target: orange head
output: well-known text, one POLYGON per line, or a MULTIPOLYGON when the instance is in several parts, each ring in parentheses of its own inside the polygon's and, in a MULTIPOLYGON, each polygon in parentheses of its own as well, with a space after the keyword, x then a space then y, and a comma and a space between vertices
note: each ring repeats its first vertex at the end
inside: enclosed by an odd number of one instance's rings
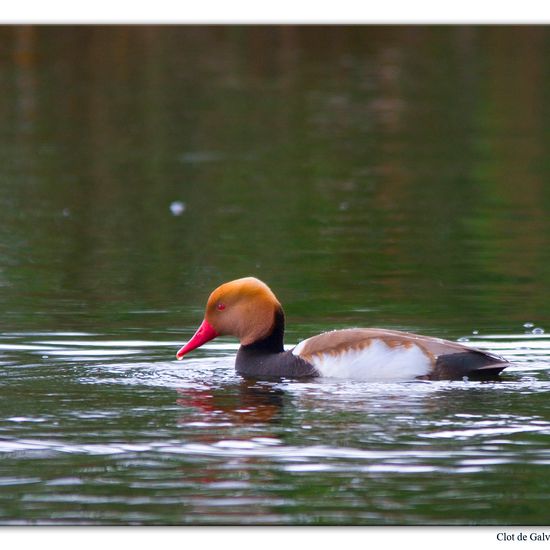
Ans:
POLYGON ((223 284, 213 291, 209 298, 206 306, 205 317, 201 325, 189 342, 178 351, 176 358, 181 359, 186 353, 221 335, 231 335, 237 337, 242 345, 251 344, 269 335, 274 325, 276 312, 281 309, 280 303, 267 285, 254 277, 246 277, 223 284))

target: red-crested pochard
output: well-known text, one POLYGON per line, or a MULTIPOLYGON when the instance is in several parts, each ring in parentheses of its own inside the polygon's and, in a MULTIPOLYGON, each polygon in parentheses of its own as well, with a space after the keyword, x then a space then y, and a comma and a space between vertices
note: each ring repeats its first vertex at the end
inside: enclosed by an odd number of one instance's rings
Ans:
POLYGON ((237 336, 241 344, 236 359, 236 371, 244 377, 261 378, 283 377, 288 378, 327 377, 380 381, 392 381, 418 379, 433 379, 491 378, 511 364, 496 355, 446 340, 387 329, 353 328, 323 333, 305 340, 286 352, 283 347, 284 325, 284 313, 281 305, 272 291, 265 283, 253 277, 246 277, 223 284, 213 291, 208 300, 204 320, 190 341, 177 352, 178 360, 192 350, 221 335, 237 336))

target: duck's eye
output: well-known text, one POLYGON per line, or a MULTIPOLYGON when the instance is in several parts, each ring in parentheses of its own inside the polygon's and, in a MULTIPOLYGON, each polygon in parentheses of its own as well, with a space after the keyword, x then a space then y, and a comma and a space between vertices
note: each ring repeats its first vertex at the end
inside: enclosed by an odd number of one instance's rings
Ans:
POLYGON ((218 303, 216 307, 217 307, 217 310, 222 311, 226 308, 226 305, 222 303, 218 303))

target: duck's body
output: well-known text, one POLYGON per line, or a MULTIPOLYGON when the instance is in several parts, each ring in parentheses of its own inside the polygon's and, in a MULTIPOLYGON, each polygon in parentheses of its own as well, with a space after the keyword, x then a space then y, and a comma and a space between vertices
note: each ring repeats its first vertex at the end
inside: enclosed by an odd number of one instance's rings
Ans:
POLYGON ((178 360, 190 351, 219 335, 234 335, 240 339, 241 345, 236 358, 236 371, 244 377, 263 378, 298 378, 327 377, 380 381, 391 381, 421 379, 439 379, 486 378, 496 376, 510 364, 498 356, 450 341, 393 330, 356 328, 326 332, 303 341, 291 350, 285 351, 283 346, 284 326, 284 314, 281 306, 269 287, 257 279, 249 277, 224 284, 213 292, 208 301, 205 318, 195 335, 177 354, 178 360))

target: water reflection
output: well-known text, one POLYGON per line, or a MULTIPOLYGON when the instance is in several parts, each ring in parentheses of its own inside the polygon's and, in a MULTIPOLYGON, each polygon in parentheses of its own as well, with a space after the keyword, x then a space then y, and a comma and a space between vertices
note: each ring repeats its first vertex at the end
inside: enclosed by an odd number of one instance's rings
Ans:
MULTIPOLYGON (((221 390, 214 388, 210 389, 194 388, 177 389, 177 391, 181 396, 176 402, 184 408, 192 407, 198 409, 200 422, 207 422, 211 419, 217 422, 230 422, 237 425, 241 424, 273 422, 277 421, 284 403, 285 392, 275 385, 247 380, 235 386, 226 386, 221 390)), ((179 420, 182 425, 194 421, 186 415, 179 420)))
POLYGON ((304 296, 336 321, 366 322, 349 311, 354 307, 371 308, 368 325, 399 322, 430 327, 419 311, 439 327, 466 328, 473 317, 485 327, 539 317, 546 300, 548 202, 543 183, 546 175, 543 100, 548 81, 540 68, 546 45, 544 28, 495 29, 470 27, 432 28, 299 28, 16 27, 0 29, 0 39, 11 54, 1 68, 19 84, 12 89, 1 79, 4 102, 3 184, 0 194, 7 216, 0 227, 3 242, 10 242, 10 262, 2 266, 2 278, 17 291, 2 297, 3 309, 29 327, 58 322, 94 330, 97 323, 128 324, 128 310, 168 308, 170 318, 180 305, 181 324, 188 327, 195 321, 183 304, 199 307, 207 290, 222 281, 253 272, 284 292, 291 313, 305 321, 304 296), (175 201, 186 205, 185 214, 171 217, 169 208, 175 201), (525 55, 510 51, 510 43, 520 44, 525 55), (251 53, 270 45, 260 56, 251 53))
MULTIPOLYGON (((259 382, 241 380, 234 372, 234 345, 220 343, 188 362, 165 361, 166 341, 148 340, 139 334, 114 340, 102 333, 4 333, 0 353, 14 363, 2 372, 16 396, 30 391, 25 384, 31 370, 34 384, 39 384, 21 412, 5 404, 0 413, 0 446, 4 467, 0 472, 2 522, 10 523, 22 515, 43 522, 95 523, 244 524, 330 523, 391 524, 480 522, 476 511, 483 509, 487 523, 495 523, 502 513, 497 495, 504 485, 517 492, 520 480, 526 500, 538 499, 542 471, 550 462, 547 439, 550 432, 550 416, 545 405, 550 387, 548 379, 548 336, 544 334, 470 335, 472 344, 513 355, 518 366, 498 382, 424 382, 370 384, 339 380, 259 382), (114 350, 135 352, 124 359, 91 353, 114 350), (536 485, 524 476, 526 464, 535 475, 536 485), (36 353, 42 361, 26 362, 27 353, 36 353), (13 508, 13 494, 21 494, 18 509, 13 508), (75 501, 91 511, 74 510, 75 501), (13 475, 14 460, 20 474, 13 475)), ((506 505, 521 517, 523 498, 506 505)))

